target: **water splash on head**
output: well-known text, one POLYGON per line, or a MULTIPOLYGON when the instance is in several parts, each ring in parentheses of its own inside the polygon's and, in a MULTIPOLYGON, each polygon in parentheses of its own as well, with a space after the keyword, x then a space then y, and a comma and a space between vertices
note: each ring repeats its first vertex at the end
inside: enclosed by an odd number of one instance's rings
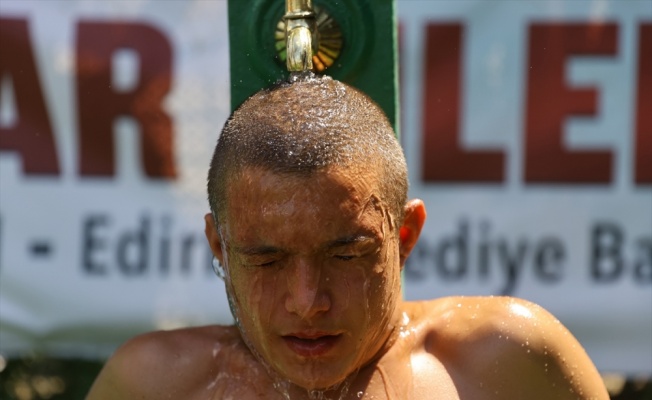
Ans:
POLYGON ((308 174, 329 166, 374 165, 381 169, 384 196, 397 219, 401 217, 407 197, 407 170, 404 156, 390 123, 380 107, 364 94, 356 89, 325 75, 316 75, 311 72, 296 72, 290 74, 288 79, 253 95, 235 111, 224 126, 214 153, 208 180, 209 202, 217 221, 225 198, 225 189, 229 180, 246 167, 260 167, 276 172, 296 174, 308 174))
POLYGON ((319 80, 319 79, 332 80, 332 78, 326 75, 320 76, 316 75, 313 71, 296 71, 290 73, 288 77, 287 82, 291 83, 304 82, 315 82, 319 80))

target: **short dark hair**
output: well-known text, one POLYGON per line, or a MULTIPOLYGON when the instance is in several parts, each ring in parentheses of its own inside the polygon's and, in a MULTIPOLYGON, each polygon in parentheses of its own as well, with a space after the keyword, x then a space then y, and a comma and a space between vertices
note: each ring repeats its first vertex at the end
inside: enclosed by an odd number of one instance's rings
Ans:
POLYGON ((408 187, 405 157, 386 116, 378 105, 364 94, 350 86, 326 76, 304 75, 259 91, 234 111, 225 124, 214 151, 208 175, 208 199, 213 217, 218 225, 225 219, 226 197, 229 181, 237 178, 237 174, 247 167, 259 167, 273 172, 308 176, 313 173, 331 166, 346 167, 361 163, 378 170, 382 200, 387 203, 398 225, 402 222, 408 187))

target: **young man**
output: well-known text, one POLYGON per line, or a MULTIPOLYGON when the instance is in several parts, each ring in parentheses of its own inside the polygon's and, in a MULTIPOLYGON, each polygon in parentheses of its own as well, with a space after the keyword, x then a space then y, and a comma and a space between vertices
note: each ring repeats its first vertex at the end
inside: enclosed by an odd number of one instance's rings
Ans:
POLYGON ((335 80, 308 76, 256 94, 236 110, 223 129, 209 170, 208 189, 211 213, 205 216, 207 237, 214 255, 223 267, 228 296, 236 326, 212 326, 146 334, 129 341, 108 361, 88 396, 92 399, 476 399, 609 399, 600 377, 579 343, 552 315, 536 305, 514 298, 491 297, 443 298, 425 302, 402 301, 401 271, 418 238, 427 213, 421 200, 407 201, 407 174, 404 156, 382 111, 363 94, 335 80))

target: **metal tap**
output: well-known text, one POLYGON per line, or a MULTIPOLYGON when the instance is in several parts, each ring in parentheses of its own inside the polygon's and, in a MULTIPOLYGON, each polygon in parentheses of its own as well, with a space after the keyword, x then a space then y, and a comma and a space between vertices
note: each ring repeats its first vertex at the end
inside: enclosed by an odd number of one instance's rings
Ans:
POLYGON ((286 13, 284 17, 286 28, 286 46, 287 56, 286 61, 288 72, 313 70, 313 49, 316 48, 316 29, 315 16, 312 6, 312 0, 286 0, 286 13))

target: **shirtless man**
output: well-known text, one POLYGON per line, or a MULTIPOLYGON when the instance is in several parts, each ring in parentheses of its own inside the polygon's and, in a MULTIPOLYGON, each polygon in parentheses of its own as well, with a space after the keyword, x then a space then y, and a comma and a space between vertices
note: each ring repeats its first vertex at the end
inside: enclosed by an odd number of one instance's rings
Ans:
POLYGON ((427 214, 421 200, 407 201, 407 172, 403 154, 384 113, 363 94, 330 78, 305 77, 258 93, 242 105, 227 122, 216 147, 209 173, 208 188, 211 213, 205 216, 206 235, 215 258, 221 263, 235 326, 210 326, 144 334, 125 343, 109 360, 91 390, 88 399, 525 399, 609 399, 600 376, 580 344, 560 322, 540 307, 524 300, 502 297, 454 297, 422 302, 402 301, 401 270, 417 240, 427 214))

